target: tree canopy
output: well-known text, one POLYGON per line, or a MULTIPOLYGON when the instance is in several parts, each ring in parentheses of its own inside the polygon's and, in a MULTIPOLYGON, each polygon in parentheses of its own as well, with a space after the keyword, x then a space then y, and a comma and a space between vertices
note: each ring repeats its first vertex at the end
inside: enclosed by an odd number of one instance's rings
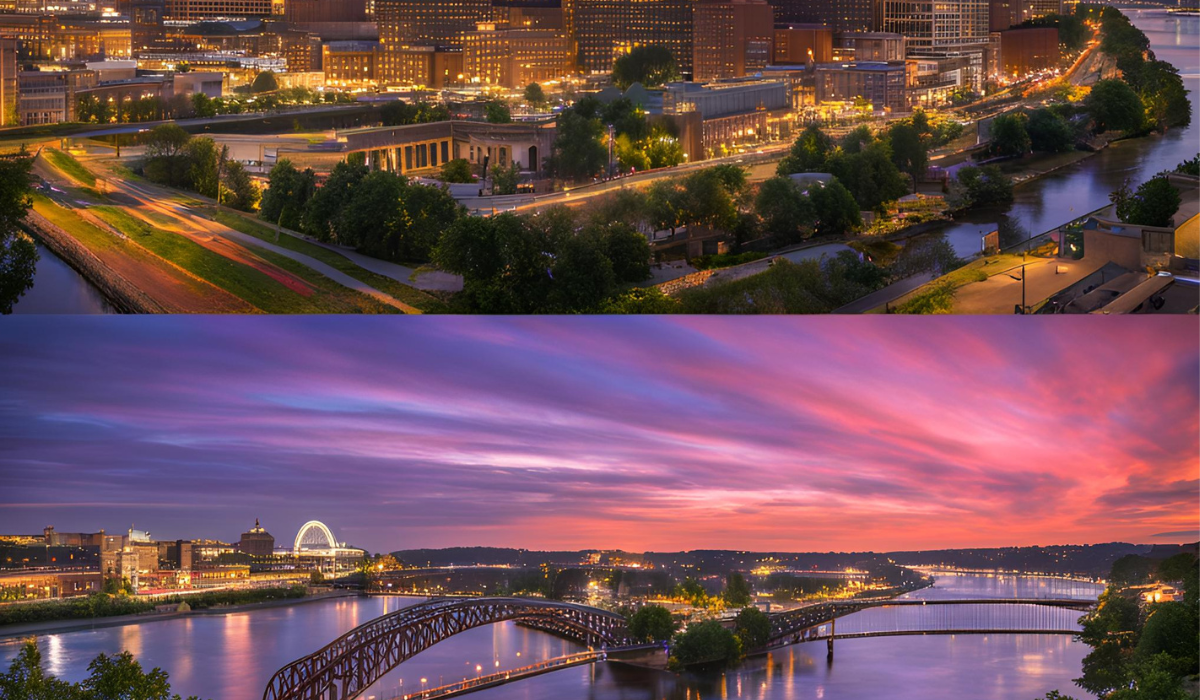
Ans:
POLYGON ((23 154, 13 157, 0 159, 0 314, 9 314, 17 301, 32 286, 38 255, 34 241, 20 229, 19 225, 32 205, 30 172, 32 167, 32 158, 23 154))
POLYGON ((644 45, 635 47, 628 53, 621 56, 614 62, 612 77, 614 84, 623 90, 638 82, 648 88, 657 87, 680 78, 674 55, 665 47, 658 45, 644 45))

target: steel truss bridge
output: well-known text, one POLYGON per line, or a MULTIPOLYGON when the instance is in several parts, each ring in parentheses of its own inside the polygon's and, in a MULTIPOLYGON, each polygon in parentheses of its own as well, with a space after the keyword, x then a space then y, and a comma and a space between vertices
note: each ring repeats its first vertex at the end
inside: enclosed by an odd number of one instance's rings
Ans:
POLYGON ((767 648, 805 641, 828 640, 831 655, 833 640, 883 636, 942 634, 986 634, 1009 633, 1032 634, 1077 634, 1080 630, 1077 620, 1079 614, 1092 608, 1096 601, 1076 599, 1015 598, 1011 599, 945 599, 939 600, 895 599, 822 603, 772 615, 772 635, 767 648), (855 613, 863 613, 843 622, 840 632, 835 621, 855 613))
POLYGON ((504 598, 437 599, 408 607, 372 620, 352 630, 316 652, 289 664, 275 673, 264 691, 263 700, 352 700, 405 660, 454 635, 472 628, 507 621, 513 621, 574 640, 591 647, 604 646, 611 648, 631 645, 624 616, 588 606, 531 599, 504 598))
MULTIPOLYGON (((511 621, 609 651, 640 647, 629 636, 625 619, 619 614, 583 605, 519 598, 463 598, 434 600, 399 610, 362 624, 316 652, 287 665, 273 675, 263 695, 263 700, 352 700, 402 662, 457 633, 480 626, 511 621)), ((1077 614, 1093 607, 1094 601, 1076 599, 1016 598, 927 600, 909 599, 850 600, 821 603, 771 615, 772 632, 769 644, 761 651, 797 642, 827 640, 831 657, 834 640, 881 636, 941 634, 1078 634, 1077 614), (841 632, 836 629, 836 620, 857 613, 863 613, 843 622, 841 632)), ((549 668, 563 666, 553 659, 543 663, 549 668)), ((448 694, 470 691, 465 687, 448 689, 448 694)))

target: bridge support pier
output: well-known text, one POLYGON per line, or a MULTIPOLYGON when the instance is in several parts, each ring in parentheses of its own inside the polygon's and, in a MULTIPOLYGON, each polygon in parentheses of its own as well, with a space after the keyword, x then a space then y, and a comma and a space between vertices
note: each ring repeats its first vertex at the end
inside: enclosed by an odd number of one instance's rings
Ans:
POLYGON ((834 656, 834 642, 836 631, 836 618, 831 620, 830 635, 827 641, 827 662, 832 663, 834 656))
POLYGON ((827 641, 827 660, 832 662, 834 655, 834 640, 831 636, 827 641))

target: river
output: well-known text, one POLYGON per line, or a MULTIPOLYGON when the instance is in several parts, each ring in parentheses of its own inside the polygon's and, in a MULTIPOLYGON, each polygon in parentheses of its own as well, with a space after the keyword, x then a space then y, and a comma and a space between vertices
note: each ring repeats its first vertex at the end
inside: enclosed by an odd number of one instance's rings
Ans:
POLYGON ((116 313, 114 309, 97 289, 77 272, 45 247, 38 242, 37 249, 39 256, 34 275, 34 285, 14 305, 13 314, 91 314, 116 313))
MULTIPOLYGON (((909 698, 916 700, 1003 699, 1031 700, 1055 688, 1084 697, 1071 683, 1088 648, 1066 635, 993 634, 987 635, 888 637, 837 641, 834 663, 827 664, 824 642, 799 644, 747 662, 735 670, 718 675, 674 674, 609 662, 566 669, 473 694, 477 700, 685 700, 719 697, 751 700, 909 698)), ((169 673, 175 692, 217 700, 257 700, 274 670, 317 649, 348 630, 379 615, 420 601, 416 598, 374 597, 338 599, 224 615, 198 616, 39 637, 47 671, 74 682, 86 677, 88 664, 98 653, 132 652, 145 667, 161 667, 169 673)), ((452 682, 478 673, 517 667, 580 650, 578 644, 506 623, 471 630, 446 640, 404 663, 365 696, 387 697, 399 690, 452 682)), ((1095 598, 1102 588, 1096 585, 1033 577, 939 574, 934 586, 909 595, 914 598, 1051 597, 1095 598)), ((887 614, 880 610, 870 610, 840 619, 839 630, 851 631, 869 615, 887 614)), ((6 666, 19 649, 18 640, 0 642, 0 664, 6 666)), ((908 614, 925 608, 894 608, 908 614)), ((1072 621, 1079 613, 1063 612, 1072 621)))
POLYGON ((1109 203, 1108 195, 1127 179, 1134 186, 1165 170, 1172 170, 1181 162, 1196 155, 1200 141, 1198 97, 1200 93, 1200 16, 1169 15, 1165 10, 1121 8, 1133 23, 1146 34, 1158 59, 1170 62, 1179 69, 1192 104, 1193 118, 1187 127, 1168 130, 1165 134, 1116 142, 1095 155, 1016 188, 1014 202, 1004 210, 965 216, 941 230, 960 256, 967 257, 980 252, 982 235, 995 229, 999 219, 1013 219, 1032 235, 1040 234, 1109 203))

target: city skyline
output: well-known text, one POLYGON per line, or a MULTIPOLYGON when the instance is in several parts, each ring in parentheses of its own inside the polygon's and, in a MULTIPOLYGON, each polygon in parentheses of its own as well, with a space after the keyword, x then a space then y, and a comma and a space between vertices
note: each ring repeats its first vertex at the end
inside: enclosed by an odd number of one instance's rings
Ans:
POLYGON ((836 318, 756 324, 750 319, 469 319, 411 324, 401 336, 385 323, 312 317, 295 319, 168 319, 112 326, 87 319, 30 319, 1 342, 9 362, 1 375, 4 451, 0 456, 3 531, 116 529, 133 522, 163 538, 235 536, 258 518, 282 542, 306 519, 324 520, 340 539, 373 551, 467 545, 553 549, 843 551, 1194 540, 1196 426, 1197 342, 1188 318, 1153 325, 1058 319, 1052 324, 1010 319, 920 319, 873 319, 871 324, 836 318))

